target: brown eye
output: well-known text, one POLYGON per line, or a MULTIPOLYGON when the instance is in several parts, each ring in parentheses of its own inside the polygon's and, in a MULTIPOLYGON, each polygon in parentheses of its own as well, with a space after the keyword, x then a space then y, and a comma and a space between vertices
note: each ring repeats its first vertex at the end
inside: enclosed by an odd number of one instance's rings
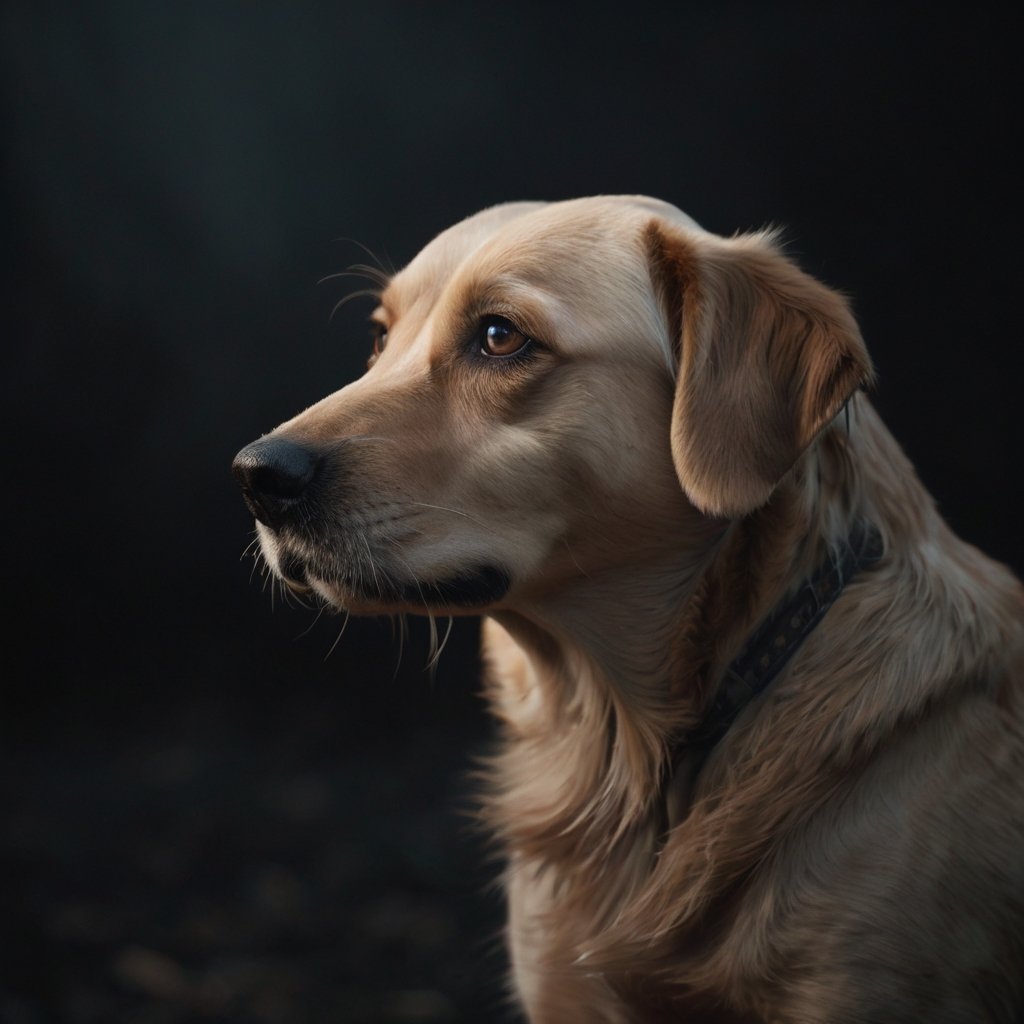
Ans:
POLYGON ((368 368, 374 364, 386 347, 388 335, 388 328, 382 323, 377 321, 373 321, 371 326, 372 336, 372 353, 368 361, 368 368))
POLYGON ((497 358, 512 356, 520 352, 530 344, 531 340, 510 321, 502 317, 487 317, 483 323, 483 332, 481 340, 481 351, 484 355, 497 358))

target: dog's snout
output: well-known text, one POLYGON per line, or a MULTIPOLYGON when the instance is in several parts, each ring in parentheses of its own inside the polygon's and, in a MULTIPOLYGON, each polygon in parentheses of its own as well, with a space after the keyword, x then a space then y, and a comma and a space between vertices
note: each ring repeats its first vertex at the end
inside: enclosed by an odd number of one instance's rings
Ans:
POLYGON ((300 444, 281 437, 267 437, 259 440, 243 448, 235 457, 232 464, 232 472, 242 491, 247 504, 258 521, 275 530, 285 524, 290 514, 316 475, 320 461, 315 452, 300 444))

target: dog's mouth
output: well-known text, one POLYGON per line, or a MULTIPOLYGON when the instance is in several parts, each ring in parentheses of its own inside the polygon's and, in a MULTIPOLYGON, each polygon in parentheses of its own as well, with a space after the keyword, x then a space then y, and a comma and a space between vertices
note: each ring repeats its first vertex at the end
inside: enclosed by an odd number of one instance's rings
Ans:
MULTIPOLYGON (((473 513, 419 500, 406 493, 407 484, 382 486, 374 483, 383 469, 375 465, 372 472, 360 470, 360 460, 369 458, 355 441, 380 442, 378 437, 349 438, 342 444, 300 442, 273 433, 244 448, 233 461, 233 472, 257 521, 257 534, 266 563, 289 591, 302 596, 314 595, 337 609, 358 614, 427 613, 468 614, 487 610, 504 599, 512 586, 512 572, 492 554, 498 534, 473 513)), ((396 467, 392 475, 403 476, 396 467)))
POLYGON ((366 595, 372 599, 379 599, 388 604, 420 607, 426 609, 436 608, 469 610, 492 605, 505 596, 511 584, 509 573, 496 566, 477 566, 440 579, 407 581, 394 580, 382 581, 376 592, 366 595))
POLYGON ((378 563, 369 568, 355 564, 342 569, 320 565, 279 544, 277 552, 277 571, 284 584, 296 594, 305 595, 315 592, 331 604, 346 610, 364 612, 423 611, 474 611, 494 605, 506 595, 511 586, 511 573, 497 564, 475 565, 431 579, 410 578, 406 573, 401 577, 378 563))
POLYGON ((308 577, 307 563, 304 559, 294 553, 279 549, 277 557, 277 571, 280 578, 288 589, 299 595, 306 594, 313 590, 313 586, 308 577))

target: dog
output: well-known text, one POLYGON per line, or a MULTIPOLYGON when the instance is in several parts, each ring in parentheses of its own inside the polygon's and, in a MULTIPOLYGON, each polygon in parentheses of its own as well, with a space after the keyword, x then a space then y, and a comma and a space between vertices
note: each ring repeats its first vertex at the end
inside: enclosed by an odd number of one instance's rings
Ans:
POLYGON ((256 521, 263 556, 288 587, 355 614, 482 614, 486 688, 502 737, 489 766, 483 815, 504 850, 512 988, 531 1022, 1011 1022, 1024 1005, 1024 591, 1011 573, 953 535, 867 397, 874 370, 846 299, 797 268, 771 232, 717 237, 671 205, 643 196, 498 205, 437 236, 381 290, 368 373, 240 451, 232 467, 256 521))

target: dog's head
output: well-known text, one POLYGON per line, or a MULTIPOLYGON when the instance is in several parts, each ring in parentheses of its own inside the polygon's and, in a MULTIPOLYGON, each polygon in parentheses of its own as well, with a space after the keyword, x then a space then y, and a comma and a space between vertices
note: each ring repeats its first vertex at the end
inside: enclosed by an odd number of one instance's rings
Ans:
POLYGON ((624 565, 655 561, 706 534, 707 522, 744 515, 759 506, 871 371, 862 341, 844 300, 790 264, 765 234, 725 239, 709 234, 672 206, 641 197, 604 197, 549 204, 518 203, 487 210, 442 233, 386 285, 374 316, 376 339, 367 374, 239 452, 233 469, 254 514, 265 556, 286 582, 356 612, 489 610, 522 601, 624 565))

